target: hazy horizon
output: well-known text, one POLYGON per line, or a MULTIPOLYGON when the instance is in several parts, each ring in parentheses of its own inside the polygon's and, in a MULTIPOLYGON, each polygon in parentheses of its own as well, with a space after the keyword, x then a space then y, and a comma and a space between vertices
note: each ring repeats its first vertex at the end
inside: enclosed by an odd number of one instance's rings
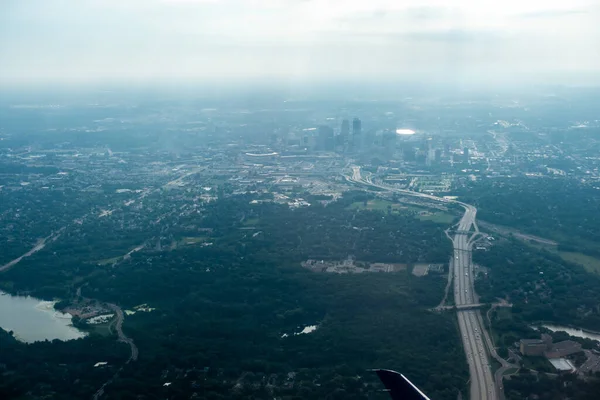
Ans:
POLYGON ((193 82, 207 83, 256 81, 277 82, 290 86, 330 80, 380 83, 390 81, 456 85, 559 84, 598 84, 600 64, 600 4, 595 0, 577 0, 567 3, 557 1, 503 2, 462 0, 450 3, 434 0, 397 2, 389 0, 354 1, 310 0, 130 0, 121 1, 15 0, 5 2, 0 19, 0 85, 40 84, 89 84, 108 83, 139 84, 157 81, 170 83, 193 82))

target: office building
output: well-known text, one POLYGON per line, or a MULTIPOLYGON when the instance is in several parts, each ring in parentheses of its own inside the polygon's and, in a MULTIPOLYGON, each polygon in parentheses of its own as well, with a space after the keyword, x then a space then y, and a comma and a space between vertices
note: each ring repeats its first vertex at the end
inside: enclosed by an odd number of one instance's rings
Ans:
POLYGON ((547 350, 547 343, 540 339, 521 339, 519 348, 522 355, 527 356, 543 356, 545 351, 547 350))
POLYGON ((352 131, 353 135, 355 138, 361 135, 362 127, 362 123, 360 119, 358 118, 354 118, 353 120, 352 127, 352 131))
POLYGON ((568 340, 552 344, 548 350, 543 354, 548 358, 558 358, 565 357, 572 354, 582 351, 582 347, 580 343, 578 343, 573 341, 568 340))
POLYGON ((350 147, 354 150, 359 150, 363 148, 364 144, 364 140, 362 137, 362 124, 360 118, 354 118, 352 124, 352 134, 351 145, 350 147))
POLYGON ((318 144, 317 149, 323 151, 333 151, 335 146, 334 135, 334 131, 330 126, 321 125, 318 129, 318 144))
POLYGON ((341 136, 347 139, 349 136, 350 131, 350 127, 349 120, 345 119, 342 122, 341 126, 340 135, 341 136))

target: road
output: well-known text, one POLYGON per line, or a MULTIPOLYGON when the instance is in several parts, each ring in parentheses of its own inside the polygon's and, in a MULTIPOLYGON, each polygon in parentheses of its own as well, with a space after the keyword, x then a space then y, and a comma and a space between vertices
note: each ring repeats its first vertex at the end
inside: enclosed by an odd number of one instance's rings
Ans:
POLYGON ((124 319, 124 315, 122 309, 118 306, 114 304, 107 304, 109 308, 111 308, 115 313, 117 318, 116 320, 115 327, 118 337, 119 341, 126 343, 130 346, 131 354, 129 360, 126 362, 136 361, 139 353, 137 347, 134 343, 132 339, 126 336, 123 332, 122 327, 124 319))
MULTIPOLYGON (((124 365, 119 368, 115 374, 98 389, 93 396, 93 400, 99 400, 104 394, 105 388, 113 382, 119 375, 127 364, 132 361, 136 361, 138 357, 139 352, 137 347, 131 338, 127 337, 123 332, 122 327, 124 319, 124 315, 122 309, 118 306, 114 304, 107 304, 108 307, 114 311, 117 318, 115 324, 115 328, 118 336, 118 340, 122 342, 127 343, 130 347, 131 352, 130 357, 124 365)), ((80 295, 80 288, 78 288, 78 295, 80 295)))
MULTIPOLYGON (((474 289, 474 281, 472 259, 472 246, 476 237, 480 235, 476 220, 477 209, 473 206, 462 202, 443 199, 436 196, 415 192, 408 190, 392 188, 362 179, 359 166, 352 166, 352 175, 345 178, 351 182, 395 192, 446 203, 451 202, 461 205, 466 211, 459 222, 452 240, 454 249, 453 253, 454 295, 456 307, 467 306, 480 303, 474 289)), ((470 400, 496 400, 503 397, 498 391, 491 370, 485 345, 497 356, 482 323, 481 315, 479 310, 458 310, 457 314, 460 332, 469 367, 470 377, 470 400)))
POLYGON ((0 267, 0 272, 4 272, 8 270, 18 263, 24 258, 28 257, 37 252, 43 249, 46 245, 48 241, 54 241, 61 235, 65 228, 64 227, 59 229, 56 233, 53 233, 48 236, 44 238, 39 240, 34 247, 24 254, 17 258, 1 266, 0 267))
MULTIPOLYGON (((479 310, 457 311, 461 336, 468 361, 471 380, 470 399, 486 399, 493 400, 497 399, 496 386, 491 371, 486 350, 486 344, 483 338, 483 329, 479 310)), ((465 212, 459 223, 453 239, 454 251, 454 291, 455 303, 457 307, 480 303, 474 289, 474 276, 472 262, 472 243, 470 235, 472 227, 478 232, 475 222, 477 209, 472 206, 463 204, 465 212)))

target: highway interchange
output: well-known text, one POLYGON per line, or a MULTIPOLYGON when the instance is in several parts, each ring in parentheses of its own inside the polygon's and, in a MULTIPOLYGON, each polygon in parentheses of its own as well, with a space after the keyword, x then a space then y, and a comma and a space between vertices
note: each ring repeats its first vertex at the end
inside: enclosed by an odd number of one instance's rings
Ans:
MULTIPOLYGON (((470 377, 470 400, 502 400, 504 396, 500 387, 498 392, 491 370, 487 351, 488 347, 494 356, 495 354, 491 341, 483 326, 480 311, 475 309, 457 311, 460 332, 469 367, 470 377)), ((474 278, 472 260, 472 245, 479 231, 475 221, 477 210, 474 206, 453 200, 464 208, 465 212, 459 223, 452 239, 454 250, 450 273, 454 273, 454 299, 457 307, 479 303, 474 288, 474 278)), ((345 178, 351 182, 395 192, 442 202, 448 202, 453 201, 431 195, 375 184, 367 178, 363 180, 359 166, 352 166, 352 175, 345 178)))

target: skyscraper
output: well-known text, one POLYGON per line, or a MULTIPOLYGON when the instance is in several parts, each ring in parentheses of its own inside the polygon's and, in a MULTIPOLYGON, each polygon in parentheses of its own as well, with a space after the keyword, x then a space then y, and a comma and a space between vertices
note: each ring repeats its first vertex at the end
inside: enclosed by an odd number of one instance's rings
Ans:
POLYGON ((349 135, 350 130, 349 121, 348 119, 345 119, 342 121, 340 135, 345 138, 347 138, 349 135))
POLYGON ((323 125, 319 126, 318 133, 318 149, 320 150, 333 151, 335 143, 334 140, 334 130, 328 126, 323 125))
POLYGON ((463 151, 464 162, 467 163, 469 163, 469 150, 466 146, 463 151))
POLYGON ((353 119, 352 128, 353 135, 356 139, 357 136, 360 136, 362 128, 362 124, 360 119, 359 118, 355 118, 353 119))
POLYGON ((340 150, 344 148, 349 141, 349 133, 350 129, 349 120, 345 119, 343 121, 342 119, 341 129, 339 134, 336 138, 336 145, 340 150))
POLYGON ((382 133, 381 140, 381 145, 383 148, 383 153, 387 156, 385 157, 391 158, 396 150, 396 146, 397 136, 395 132, 391 130, 387 130, 382 133))
POLYGON ((362 128, 361 120, 358 118, 354 118, 352 124, 352 137, 350 141, 351 144, 350 148, 353 150, 358 150, 362 149, 364 143, 364 139, 363 139, 361 134, 362 128))

